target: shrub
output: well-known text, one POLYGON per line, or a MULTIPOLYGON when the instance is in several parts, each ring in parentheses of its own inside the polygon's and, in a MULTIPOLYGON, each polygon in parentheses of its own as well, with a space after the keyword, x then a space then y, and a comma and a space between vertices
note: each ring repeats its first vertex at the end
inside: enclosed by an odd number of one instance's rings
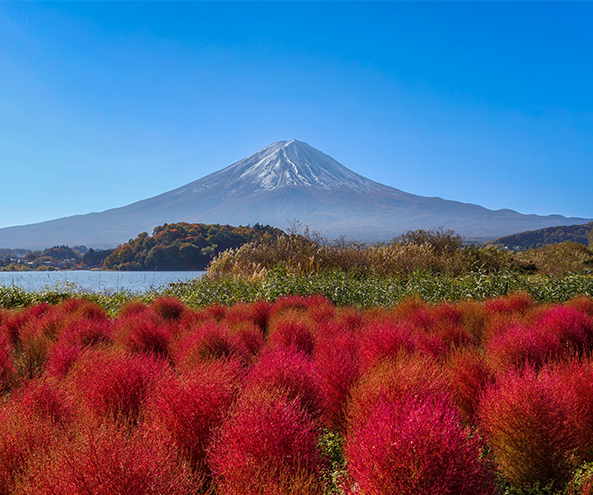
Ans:
POLYGON ((533 366, 538 369, 553 358, 557 358, 560 352, 565 351, 556 335, 541 328, 527 327, 515 323, 503 332, 496 335, 486 342, 485 347, 487 356, 494 369, 503 374, 512 369, 521 369, 527 366, 533 366))
POLYGON ((593 363, 589 360, 584 362, 574 361, 557 365, 553 369, 554 373, 558 375, 558 379, 563 385, 562 393, 564 400, 572 406, 566 409, 572 424, 571 430, 576 435, 576 463, 593 462, 593 363))
POLYGON ((60 440, 61 432, 57 431, 55 426, 29 415, 30 411, 22 407, 17 403, 4 404, 0 412, 0 494, 20 493, 14 488, 27 471, 32 460, 37 457, 43 457, 56 448, 60 440))
POLYGON ((185 305, 179 300, 175 298, 166 296, 161 296, 152 302, 150 306, 151 310, 161 318, 166 321, 177 320, 181 317, 185 310, 185 305))
POLYGON ((506 296, 501 296, 488 300, 483 304, 486 312, 491 315, 518 316, 525 314, 526 311, 535 305, 534 299, 528 294, 521 292, 516 292, 506 296))
POLYGON ((487 443, 494 453, 496 461, 503 476, 516 485, 526 487, 539 483, 541 485, 552 483, 559 487, 568 480, 571 470, 571 462, 576 446, 576 434, 569 419, 579 412, 570 409, 577 406, 564 398, 565 386, 558 374, 552 373, 547 368, 538 373, 533 368, 528 368, 522 373, 515 371, 500 379, 497 385, 488 389, 481 400, 479 410, 481 429, 487 443))
POLYGON ((18 405, 20 413, 31 422, 40 421, 65 428, 69 427, 74 417, 74 407, 73 398, 64 388, 61 383, 50 375, 34 380, 29 381, 19 390, 17 396, 12 398, 18 405))
POLYGON ((270 329, 268 338, 270 347, 275 348, 282 348, 293 349, 308 356, 312 355, 314 347, 314 337, 310 326, 296 315, 284 312, 281 320, 275 320, 270 329))
POLYGON ((295 401, 316 420, 321 412, 321 399, 315 375, 315 369, 313 363, 303 354, 292 349, 271 349, 264 352, 258 362, 253 366, 246 379, 246 389, 267 389, 278 395, 283 395, 291 401, 295 401))
POLYGON ((448 378, 434 358, 424 355, 416 354, 404 355, 400 360, 390 360, 384 361, 362 374, 360 378, 351 389, 350 398, 347 408, 347 421, 349 425, 358 424, 366 418, 377 404, 385 400, 390 401, 400 400, 401 397, 436 397, 451 401, 448 378))
POLYGON ((53 345, 49 353, 46 368, 47 373, 58 378, 64 378, 84 351, 84 347, 77 343, 72 344, 60 342, 53 345))
POLYGON ((400 401, 383 398, 370 408, 368 416, 351 424, 346 437, 345 456, 354 487, 353 493, 362 493, 370 495, 415 495, 419 494, 454 495, 495 494, 495 475, 489 464, 480 458, 483 447, 481 440, 460 425, 458 416, 449 403, 440 399, 422 399, 412 396, 402 396, 400 401))
POLYGON ((4 334, 0 333, 0 393, 2 393, 10 387, 15 370, 10 354, 10 346, 7 338, 4 334))
POLYGON ((72 345, 91 346, 99 346, 111 342, 113 337, 113 323, 109 320, 95 320, 90 319, 78 321, 74 320, 67 323, 62 330, 58 338, 58 342, 72 345))
POLYGON ((190 465, 193 471, 203 477, 211 475, 205 459, 212 440, 225 419, 228 411, 234 401, 241 378, 242 371, 228 363, 215 362, 203 365, 191 372, 161 382, 151 395, 147 405, 147 430, 150 434, 163 435, 166 442, 171 444, 180 457, 181 461, 190 465))
POLYGON ((130 434, 121 429, 105 425, 100 428, 81 431, 78 436, 70 441, 63 442, 49 455, 36 461, 19 487, 18 492, 24 495, 78 495, 89 494, 112 495, 187 495, 198 493, 200 479, 194 479, 181 465, 176 463, 174 453, 158 444, 156 437, 138 434, 130 434))
POLYGON ((109 420, 119 423, 136 424, 140 416, 146 398, 166 370, 165 365, 152 357, 143 355, 129 355, 119 352, 107 351, 87 350, 76 362, 69 376, 72 390, 78 401, 84 408, 83 415, 90 414, 90 420, 101 422, 109 420))
POLYGON ((248 321, 253 323, 259 327, 265 333, 273 305, 267 301, 261 300, 251 304, 243 303, 236 304, 228 308, 225 315, 225 320, 228 325, 232 327, 238 324, 248 321))
POLYGON ((60 311, 70 319, 81 320, 88 320, 103 321, 108 318, 105 309, 99 305, 90 301, 82 299, 68 299, 57 306, 60 311))
POLYGON ((356 352, 357 346, 355 336, 341 325, 337 323, 331 323, 319 328, 318 337, 314 355, 314 366, 317 385, 321 398, 321 420, 326 428, 336 431, 343 431, 345 427, 345 408, 352 386, 359 377, 359 366, 356 352))
POLYGON ((408 354, 413 352, 415 348, 412 332, 408 327, 380 321, 373 321, 363 328, 359 337, 359 358, 361 370, 367 370, 389 358, 395 359, 401 354, 408 354))
POLYGON ((484 356, 480 351, 473 348, 465 348, 457 351, 450 356, 445 369, 448 376, 451 394, 453 401, 459 412, 464 422, 471 424, 476 421, 479 402, 479 398, 487 387, 494 383, 494 375, 487 362, 484 356))
POLYGON ((591 349, 593 342, 593 319, 584 313, 574 308, 567 306, 556 305, 546 309, 533 323, 534 326, 539 327, 555 336, 559 341, 561 346, 575 352, 582 353, 591 349))
POLYGON ((240 399, 230 420, 223 426, 220 436, 214 446, 211 457, 211 464, 218 480, 221 495, 321 495, 323 491, 319 478, 321 463, 317 447, 317 438, 314 425, 308 416, 301 408, 299 402, 270 390, 252 389, 240 399))
POLYGON ((189 370, 201 363, 218 360, 238 359, 248 363, 251 359, 249 352, 238 337, 231 334, 228 328, 212 320, 208 320, 200 326, 187 330, 178 336, 171 345, 171 355, 176 365, 182 369, 189 370))
POLYGON ((164 358, 168 358, 168 346, 172 331, 169 324, 165 322, 156 323, 147 313, 136 313, 126 317, 121 316, 115 321, 114 330, 114 341, 128 351, 152 354, 164 358))

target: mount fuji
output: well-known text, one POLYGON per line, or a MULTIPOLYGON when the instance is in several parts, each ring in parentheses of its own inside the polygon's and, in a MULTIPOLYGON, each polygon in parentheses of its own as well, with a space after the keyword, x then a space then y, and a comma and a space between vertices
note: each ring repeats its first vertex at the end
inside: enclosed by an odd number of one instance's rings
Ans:
POLYGON ((179 221, 239 225, 260 223, 286 228, 293 219, 330 237, 344 236, 361 240, 388 240, 408 230, 443 226, 474 240, 488 240, 502 236, 551 226, 588 223, 592 219, 551 216, 526 215, 507 209, 493 211, 477 205, 431 197, 418 196, 373 181, 348 169, 332 158, 303 142, 291 140, 270 144, 256 153, 225 168, 181 187, 129 205, 100 212, 67 217, 35 224, 0 229, 0 247, 39 249, 62 244, 95 247, 114 247, 144 231, 151 232, 155 226, 179 221))

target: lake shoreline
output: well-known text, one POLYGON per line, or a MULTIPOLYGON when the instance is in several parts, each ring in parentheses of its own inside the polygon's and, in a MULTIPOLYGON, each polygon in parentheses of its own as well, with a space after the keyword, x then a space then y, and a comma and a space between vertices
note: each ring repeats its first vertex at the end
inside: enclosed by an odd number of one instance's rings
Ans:
POLYGON ((16 286, 28 291, 37 291, 60 285, 69 285, 80 291, 102 292, 123 291, 142 292, 156 289, 173 283, 189 281, 204 275, 205 271, 126 271, 104 270, 62 270, 40 271, 30 270, 32 271, 0 271, 0 286, 16 286))

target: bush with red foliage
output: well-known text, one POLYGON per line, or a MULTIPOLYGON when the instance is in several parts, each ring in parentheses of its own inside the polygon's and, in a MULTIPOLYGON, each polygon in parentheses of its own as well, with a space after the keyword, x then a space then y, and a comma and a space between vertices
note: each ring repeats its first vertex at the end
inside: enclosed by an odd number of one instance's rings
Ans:
POLYGON ((118 314, 119 317, 130 317, 130 316, 143 314, 149 311, 149 307, 141 301, 137 300, 132 300, 124 303, 120 308, 118 314))
POLYGON ((165 442, 171 444, 178 453, 182 461, 189 464, 194 472, 208 478, 211 474, 207 465, 206 456, 213 438, 224 421, 237 393, 242 380, 243 370, 229 362, 213 362, 201 366, 179 377, 173 376, 159 384, 152 393, 146 406, 147 418, 145 427, 151 434, 163 436, 165 442))
POLYGON ((265 350, 260 359, 250 371, 246 379, 245 386, 246 390, 255 389, 265 389, 273 391, 276 395, 283 395, 291 401, 296 401, 313 418, 319 418, 322 408, 322 402, 316 378, 314 365, 307 356, 293 349, 280 349, 265 350))
POLYGON ((8 389, 12 380, 15 370, 10 354, 10 345, 5 334, 0 333, 0 393, 2 393, 8 389))
POLYGON ((495 376, 482 352, 474 348, 465 348, 457 351, 451 355, 445 368, 449 379, 450 390, 453 401, 459 412, 463 421, 469 424, 475 423, 477 419, 477 415, 479 400, 483 392, 495 382, 495 376))
POLYGON ((68 375, 69 387, 83 409, 81 413, 91 421, 103 422, 105 420, 134 424, 138 421, 147 396, 152 390, 160 379, 166 379, 165 374, 168 369, 167 365, 151 356, 145 355, 131 355, 120 352, 105 350, 87 350, 78 359, 68 375))
POLYGON ((318 329, 316 345, 313 360, 317 385, 321 399, 321 423, 330 430, 343 431, 345 427, 345 406, 349 397, 351 387, 359 377, 359 367, 357 355, 357 344, 355 335, 342 324, 333 322, 322 326, 318 329))
POLYGON ((346 414, 348 424, 358 424, 368 416, 376 404, 385 400, 392 401, 398 400, 402 397, 436 397, 452 402, 449 389, 449 380, 441 365, 432 357, 420 354, 403 355, 400 360, 387 360, 364 372, 352 388, 346 414))
POLYGON ((258 326, 262 332, 266 332, 266 330, 273 304, 267 301, 261 300, 253 303, 238 303, 228 308, 225 314, 225 322, 232 328, 238 325, 240 326, 246 322, 251 322, 258 326))
POLYGON ((359 338, 359 357, 361 370, 367 370, 387 359, 397 359, 402 355, 414 353, 420 353, 436 358, 441 358, 447 355, 447 347, 441 338, 437 335, 429 335, 423 331, 408 324, 394 322, 389 320, 385 321, 375 321, 371 322, 361 330, 359 338))
POLYGON ((13 402, 18 403, 20 413, 32 421, 41 421, 65 428, 69 427, 74 419, 74 397, 66 391, 61 382, 50 375, 45 375, 39 379, 27 381, 18 391, 13 398, 13 402))
POLYGON ((232 335, 227 327, 212 320, 207 320, 199 326, 185 330, 173 340, 170 346, 170 353, 176 366, 184 370, 190 370, 199 364, 217 360, 237 360, 247 363, 251 361, 251 353, 242 339, 236 335, 232 335))
POLYGON ((532 325, 544 332, 551 333, 558 339, 560 346, 570 351, 581 354, 593 348, 593 319, 585 313, 569 306, 555 305, 545 310, 535 320, 532 325))
POLYGON ((283 313, 283 318, 272 323, 269 330, 268 341, 271 348, 281 348, 292 349, 298 352, 301 352, 308 356, 312 355, 315 343, 313 332, 309 324, 293 312, 283 313))
POLYGON ((582 313, 587 315, 591 318, 593 318, 593 297, 584 295, 580 295, 572 298, 564 304, 567 307, 573 308, 582 313))
POLYGON ((48 374, 57 378, 64 378, 79 358, 84 352, 85 348, 81 345, 77 343, 71 344, 62 342, 58 342, 52 346, 49 352, 48 359, 45 370, 48 374))
POLYGON ((379 364, 386 359, 394 359, 403 354, 410 354, 415 350, 414 337, 410 328, 402 325, 397 325, 390 322, 372 321, 361 330, 359 337, 359 359, 361 370, 366 371, 379 364))
POLYGON ((108 316, 104 308, 93 302, 81 299, 69 299, 56 306, 60 311, 71 319, 104 321, 108 319, 108 316))
POLYGON ((249 365, 257 358, 266 344, 264 334, 260 327, 254 323, 247 321, 234 324, 229 330, 232 336, 233 340, 238 346, 241 351, 242 359, 249 365))
POLYGON ((447 302, 438 304, 431 309, 430 313, 434 320, 434 327, 426 329, 430 333, 434 333, 440 337, 445 346, 449 349, 457 348, 467 346, 475 343, 474 336, 467 332, 463 324, 464 313, 458 306, 447 302))
POLYGON ((0 411, 0 494, 11 494, 22 493, 15 487, 28 470, 32 459, 46 457, 62 440, 63 432, 50 422, 39 419, 31 416, 29 408, 23 407, 16 400, 3 405, 0 411))
POLYGON ((493 452, 500 471, 505 478, 519 486, 527 487, 538 483, 542 486, 552 483, 559 487, 568 480, 571 472, 573 456, 577 445, 576 433, 571 419, 580 414, 579 405, 566 398, 566 387, 559 374, 545 368, 538 372, 532 368, 528 368, 522 372, 515 371, 499 379, 497 384, 485 392, 480 403, 479 412, 481 431, 493 452))
POLYGON ((484 445, 478 437, 460 425, 460 420, 456 412, 449 402, 437 398, 417 397, 404 395, 397 399, 383 398, 371 407, 367 416, 351 424, 346 436, 345 457, 354 488, 351 493, 363 493, 367 495, 415 495, 419 494, 444 495, 486 495, 495 493, 495 473, 490 464, 480 458, 484 445))
POLYGON ((168 321, 155 322, 151 315, 146 312, 134 313, 127 316, 121 316, 115 320, 113 334, 115 343, 119 345, 126 350, 135 353, 144 353, 153 354, 162 358, 168 358, 169 352, 168 347, 173 331, 168 321))
POLYGON ((150 309, 161 318, 166 321, 174 321, 180 319, 186 309, 185 305, 179 300, 175 298, 166 296, 161 296, 154 300, 150 305, 150 309))
POLYGON ((575 463, 579 464, 583 462, 593 462, 593 362, 589 360, 583 362, 575 361, 557 364, 552 369, 554 374, 558 376, 558 380, 563 384, 562 396, 565 401, 572 405, 567 411, 576 439, 575 463))
POLYGON ((522 316, 531 308, 536 304, 533 298, 528 294, 521 292, 517 292, 506 296, 501 296, 488 300, 483 303, 486 313, 490 315, 502 315, 507 317, 512 316, 522 316))
POLYGON ((317 449, 317 436, 314 424, 306 413, 302 410, 298 401, 289 399, 286 395, 276 393, 272 390, 255 388, 240 398, 229 421, 224 424, 220 434, 212 450, 211 464, 218 482, 220 495, 321 495, 323 491, 319 477, 322 464, 317 449))
POLYGON ((23 480, 18 485, 18 493, 24 495, 188 495, 199 493, 200 480, 193 478, 183 465, 176 462, 175 452, 158 443, 158 437, 131 433, 111 425, 103 425, 98 428, 82 430, 73 439, 60 442, 50 455, 35 459, 23 480))
POLYGON ((516 323, 510 325, 506 330, 501 331, 486 341, 485 348, 487 357, 493 368, 500 373, 504 374, 513 369, 521 369, 527 366, 531 366, 539 369, 552 359, 556 359, 567 351, 555 334, 540 327, 526 326, 516 323))
POLYGON ((65 324, 60 333, 58 339, 58 343, 73 345, 90 346, 98 346, 111 342, 113 338, 113 324, 111 320, 101 320, 84 319, 80 320, 72 320, 65 324))

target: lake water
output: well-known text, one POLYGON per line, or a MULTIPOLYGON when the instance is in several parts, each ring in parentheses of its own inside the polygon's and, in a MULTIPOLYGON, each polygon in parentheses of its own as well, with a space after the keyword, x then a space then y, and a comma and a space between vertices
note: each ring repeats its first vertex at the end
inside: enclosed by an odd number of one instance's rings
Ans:
POLYGON ((36 291, 68 282, 74 284, 76 288, 86 291, 110 293, 119 290, 129 290, 135 292, 145 292, 151 289, 162 287, 174 282, 191 280, 202 276, 206 272, 200 271, 157 271, 135 272, 103 271, 86 271, 82 271, 14 272, 0 272, 0 285, 8 286, 12 285, 19 286, 29 291, 36 291))

